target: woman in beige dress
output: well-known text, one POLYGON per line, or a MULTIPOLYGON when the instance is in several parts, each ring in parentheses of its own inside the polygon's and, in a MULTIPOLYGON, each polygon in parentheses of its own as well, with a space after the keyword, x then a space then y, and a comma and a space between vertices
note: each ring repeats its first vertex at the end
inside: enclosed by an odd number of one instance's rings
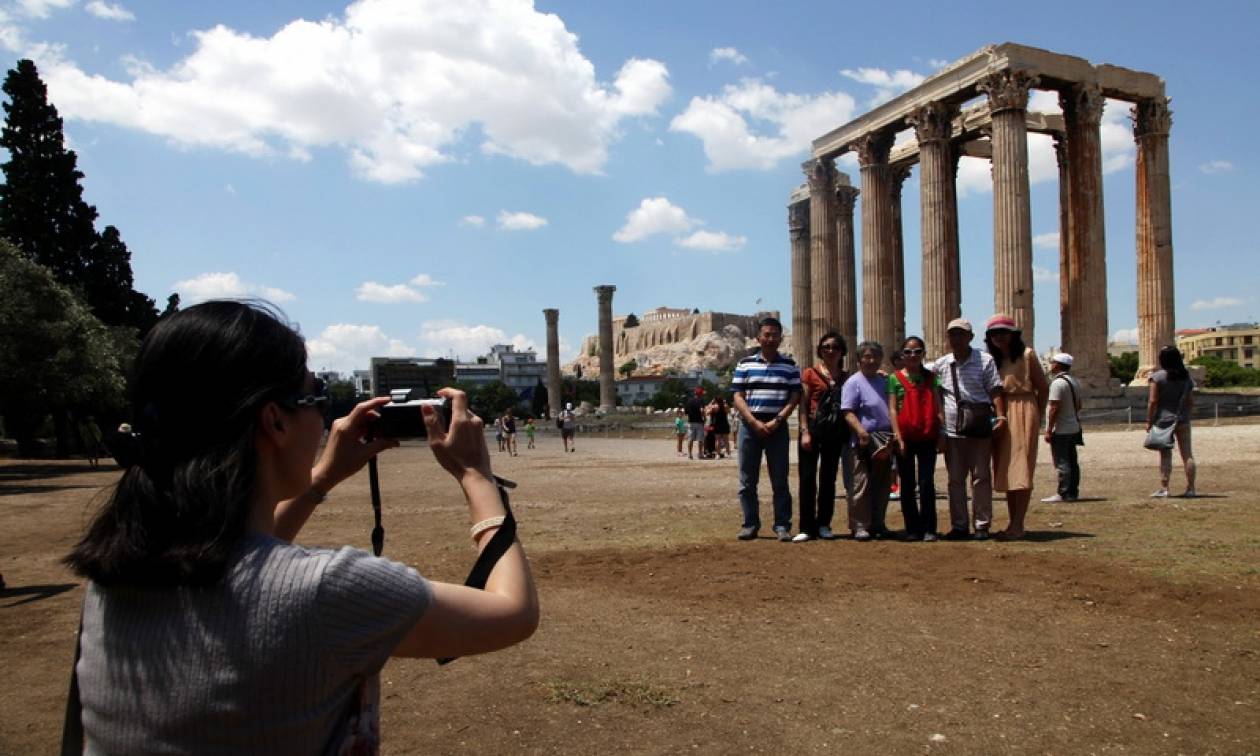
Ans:
POLYGON ((1047 378, 1034 349, 1025 345, 1018 327, 1010 316, 997 313, 986 322, 986 347, 996 362, 1002 379, 1006 406, 1005 427, 998 430, 993 439, 993 487, 995 491, 1005 492, 1009 511, 1009 523, 1005 531, 995 534, 998 540, 1016 540, 1025 535, 1025 519, 1032 493, 1040 424, 1047 403, 1049 390, 1047 378))

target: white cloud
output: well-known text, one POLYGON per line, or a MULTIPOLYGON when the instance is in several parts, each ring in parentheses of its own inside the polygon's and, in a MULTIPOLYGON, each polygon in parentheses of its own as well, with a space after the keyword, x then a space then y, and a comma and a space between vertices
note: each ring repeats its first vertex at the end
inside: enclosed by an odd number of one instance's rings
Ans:
POLYGON ((16 7, 24 14, 36 18, 46 18, 54 11, 68 8, 74 5, 77 0, 18 0, 16 7))
POLYGON ((941 69, 946 67, 950 65, 950 61, 944 59, 930 58, 928 62, 931 67, 935 69, 941 69))
POLYGON ((523 230, 534 230, 548 225, 547 219, 527 212, 510 212, 505 210, 498 213, 497 224, 500 229, 512 231, 523 230))
POLYGON ((413 286, 420 287, 445 286, 445 282, 434 280, 430 274, 421 273, 412 278, 409 283, 413 286))
POLYGON ((1119 329, 1113 335, 1112 342, 1122 344, 1138 344, 1139 329, 1135 327, 1127 329, 1119 329))
POLYGON ((510 337, 502 329, 484 324, 469 325, 453 320, 437 320, 422 322, 419 337, 423 355, 429 357, 441 357, 452 356, 467 360, 489 352, 491 346, 497 344, 511 344, 519 351, 533 349, 537 352, 537 346, 532 340, 520 333, 510 337))
POLYGON ((120 4, 112 4, 108 3, 103 0, 91 0, 85 5, 85 9, 92 15, 105 20, 122 21, 131 21, 135 19, 135 15, 120 4))
POLYGON ((379 326, 356 324, 334 324, 325 328, 317 338, 307 340, 308 363, 313 369, 338 371, 346 373, 356 369, 368 369, 372 357, 398 357, 415 356, 418 351, 401 341, 387 336, 379 326))
POLYGON ((744 79, 737 85, 727 85, 720 96, 693 97, 686 109, 671 121, 670 130, 694 135, 702 141, 710 172, 743 169, 769 170, 785 158, 798 155, 806 150, 815 137, 851 119, 855 106, 853 98, 844 92, 826 92, 813 96, 783 93, 757 79, 744 79))
POLYGON ((1035 235, 1032 239, 1034 247, 1049 249, 1059 249, 1060 245, 1060 232, 1051 232, 1035 235))
POLYGON ((695 232, 688 236, 676 240, 676 244, 684 248, 717 252, 738 250, 744 247, 747 241, 746 237, 719 232, 701 230, 695 232))
POLYGON ((356 290, 356 299, 360 301, 378 303, 391 304, 407 302, 423 302, 428 300, 426 296, 405 284, 389 285, 369 281, 361 284, 356 290))
POLYGON ((682 208, 672 204, 667 198, 662 196, 643 199, 639 206, 627 214, 625 225, 611 237, 616 241, 623 243, 637 242, 653 235, 681 233, 689 230, 699 223, 696 219, 690 218, 682 208))
POLYGON ((1059 275, 1057 271, 1038 266, 1033 266, 1033 274, 1034 282, 1039 283, 1059 283, 1059 275))
POLYGON ((234 272, 211 272, 198 275, 192 278, 175 282, 171 287, 180 293, 182 301, 190 303, 213 299, 236 299, 252 297, 260 297, 275 303, 293 301, 297 297, 286 290, 247 282, 234 272))
MULTIPOLYGON (((394 184, 419 178, 427 167, 458 158, 450 152, 469 133, 481 135, 481 152, 508 156, 534 164, 561 164, 578 173, 600 172, 626 118, 654 115, 671 93, 666 66, 655 60, 630 59, 610 83, 598 81, 594 65, 580 51, 577 38, 557 15, 537 11, 529 0, 470 0, 458 4, 436 0, 356 0, 342 14, 315 21, 296 19, 266 38, 220 25, 190 34, 196 49, 167 68, 135 66, 124 81, 86 73, 54 47, 43 46, 37 59, 52 98, 65 118, 109 123, 158 135, 181 145, 227 150, 255 156, 279 155, 308 160, 316 148, 341 148, 355 171, 368 180, 394 184)), ((24 0, 30 7, 46 9, 63 0, 24 0)))
POLYGON ((734 47, 722 47, 714 48, 710 53, 710 63, 714 64, 725 61, 738 65, 744 64, 748 62, 748 58, 734 47))
POLYGON ((459 225, 463 226, 478 227, 483 227, 486 221, 484 217, 479 215, 466 215, 461 218, 459 225))
POLYGON ((849 69, 840 70, 840 74, 856 81, 873 86, 877 91, 869 103, 873 106, 883 103, 923 82, 926 77, 905 69, 900 69, 890 72, 884 69, 863 67, 855 70, 849 69))
POLYGON ((1208 174, 1212 174, 1228 172, 1235 170, 1235 166, 1232 162, 1224 160, 1213 160, 1198 166, 1201 173, 1208 174))
POLYGON ((1245 300, 1238 298, 1221 296, 1210 299, 1204 299, 1196 300, 1191 306, 1192 309, 1197 311, 1206 310, 1221 309, 1243 305, 1245 300))

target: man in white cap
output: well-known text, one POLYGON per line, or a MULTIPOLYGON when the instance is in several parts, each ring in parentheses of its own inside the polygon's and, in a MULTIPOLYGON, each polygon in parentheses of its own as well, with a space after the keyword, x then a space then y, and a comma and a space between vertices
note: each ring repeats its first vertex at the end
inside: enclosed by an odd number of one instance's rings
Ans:
POLYGON ((1076 447, 1083 443, 1079 414, 1081 406, 1081 388, 1079 382, 1070 373, 1074 358, 1068 353, 1058 353, 1052 357, 1050 365, 1051 375, 1045 440, 1049 444, 1058 476, 1058 489, 1056 494, 1042 499, 1043 504, 1076 501, 1079 495, 1080 471, 1076 447))
POLYGON ((566 403, 565 409, 560 412, 558 418, 560 420, 562 441, 564 446, 565 452, 575 452, 575 442, 574 438, 575 430, 575 416, 572 403, 566 403))

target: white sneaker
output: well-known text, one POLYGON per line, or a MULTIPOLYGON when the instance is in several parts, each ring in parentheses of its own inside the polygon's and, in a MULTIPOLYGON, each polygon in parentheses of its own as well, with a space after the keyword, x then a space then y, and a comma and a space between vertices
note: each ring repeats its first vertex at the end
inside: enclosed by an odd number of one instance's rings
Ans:
POLYGON ((834 540, 836 537, 832 530, 829 527, 823 526, 819 528, 819 538, 826 540, 834 540))
POLYGON ((1051 496, 1043 498, 1040 501, 1043 503, 1060 503, 1066 501, 1062 496, 1056 494, 1051 496))
POLYGON ((802 532, 803 533, 799 533, 790 540, 795 543, 801 543, 810 541, 815 538, 811 534, 802 532))
POLYGON ((1156 491, 1150 495, 1150 498, 1167 498, 1170 494, 1166 488, 1161 488, 1156 491))

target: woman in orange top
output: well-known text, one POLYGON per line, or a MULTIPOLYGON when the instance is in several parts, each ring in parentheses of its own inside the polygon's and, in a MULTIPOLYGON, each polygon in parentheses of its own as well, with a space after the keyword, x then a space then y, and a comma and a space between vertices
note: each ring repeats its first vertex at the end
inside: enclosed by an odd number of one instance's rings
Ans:
POLYGON ((818 362, 802 372, 803 397, 799 405, 798 475, 799 479, 799 532, 792 541, 802 542, 820 538, 830 540, 835 538, 830 526, 834 510, 836 481, 842 455, 847 439, 847 429, 839 413, 839 391, 848 375, 840 365, 848 349, 842 336, 834 331, 823 334, 816 348, 818 362), (838 422, 835 427, 816 427, 815 416, 822 401, 829 392, 834 400, 838 422))

